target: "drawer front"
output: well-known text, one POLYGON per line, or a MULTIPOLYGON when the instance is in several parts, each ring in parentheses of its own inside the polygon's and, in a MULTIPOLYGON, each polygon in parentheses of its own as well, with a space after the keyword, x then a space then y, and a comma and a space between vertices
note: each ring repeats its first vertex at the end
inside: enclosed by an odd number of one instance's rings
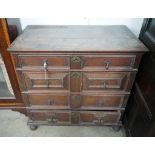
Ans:
POLYGON ((99 68, 105 70, 112 70, 116 69, 114 70, 125 69, 130 69, 134 68, 136 55, 105 55, 93 56, 89 55, 91 56, 83 56, 81 61, 83 68, 88 69, 95 68, 99 68))
POLYGON ((49 107, 53 109, 69 109, 69 105, 70 101, 69 96, 67 93, 63 94, 63 93, 52 94, 48 93, 49 94, 41 93, 43 94, 40 93, 36 94, 23 94, 24 101, 27 103, 29 103, 30 106, 40 108, 38 107, 43 108, 49 108, 49 107))
POLYGON ((58 93, 54 94, 48 93, 36 93, 38 94, 33 93, 29 94, 23 94, 23 98, 25 103, 29 103, 30 107, 36 109, 38 108, 43 109, 66 109, 71 110, 69 109, 86 110, 114 110, 118 109, 125 108, 128 98, 129 95, 119 95, 115 94, 111 95, 109 94, 95 95, 89 94, 91 95, 71 95, 67 93, 58 93))
POLYGON ((100 112, 92 111, 94 112, 87 111, 89 112, 81 112, 80 115, 80 124, 95 125, 106 125, 115 124, 119 122, 120 121, 120 117, 122 115, 118 112, 110 111, 104 111, 100 112))
POLYGON ((98 95, 100 94, 95 95, 89 94, 85 94, 87 95, 71 95, 71 105, 70 105, 72 109, 86 109, 99 110, 112 109, 110 110, 116 109, 125 108, 129 95, 123 95, 111 94, 113 95, 108 94, 104 94, 98 95))
POLYGON ((42 110, 44 111, 37 111, 31 112, 30 111, 29 116, 33 123, 34 122, 42 122, 42 123, 54 125, 59 124, 66 125, 64 124, 69 125, 70 123, 70 112, 66 111, 52 111, 46 110, 48 111, 42 110))
POLYGON ((69 69, 69 68, 74 69, 93 69, 112 70, 126 70, 130 69, 137 68, 137 65, 135 61, 136 57, 136 55, 122 55, 116 54, 118 55, 112 55, 100 54, 99 56, 93 55, 84 55, 86 56, 79 55, 71 56, 73 55, 67 56, 63 55, 50 55, 40 54, 36 55, 32 54, 24 54, 20 55, 13 55, 16 67, 19 67, 25 69, 44 69, 45 64, 47 65, 47 69, 59 68, 69 69))
POLYGON ((83 81, 82 90, 87 91, 130 91, 131 87, 132 89, 133 82, 135 78, 136 73, 134 72, 84 72, 83 75, 83 81))
POLYGON ((43 55, 44 54, 40 55, 36 55, 32 54, 28 55, 24 54, 26 55, 20 55, 14 56, 15 62, 16 67, 19 67, 25 69, 44 69, 45 64, 47 65, 47 69, 54 68, 69 68, 70 66, 70 60, 68 56, 61 56, 57 55, 59 56, 43 55))
POLYGON ((96 111, 70 111, 50 110, 46 110, 41 111, 34 111, 29 113, 29 118, 30 116, 31 123, 36 123, 54 125, 87 125, 110 125, 119 123, 121 114, 119 111, 104 111, 100 112, 96 111))
POLYGON ((68 72, 42 72, 34 71, 36 72, 28 71, 16 71, 18 72, 20 87, 21 85, 22 90, 69 90, 69 86, 70 76, 68 72), (25 81, 25 86, 24 84, 25 81))
POLYGON ((71 80, 70 77, 70 73, 68 72, 51 72, 49 71, 45 73, 46 72, 41 72, 17 71, 20 79, 19 81, 22 88, 22 89, 27 90, 69 90, 71 86, 71 91, 74 92, 87 91, 91 90, 91 91, 95 90, 96 91, 108 91, 112 90, 115 91, 128 91, 131 89, 133 81, 135 77, 136 72, 71 72, 71 80), (23 81, 25 81, 25 88, 23 82, 23 81))
POLYGON ((34 71, 36 72, 28 71, 20 71, 19 69, 18 74, 20 86, 22 90, 54 90, 69 91, 74 92, 91 91, 110 92, 115 91, 113 92, 120 91, 129 91, 132 87, 135 78, 136 72, 54 72, 50 71, 46 72, 34 71))

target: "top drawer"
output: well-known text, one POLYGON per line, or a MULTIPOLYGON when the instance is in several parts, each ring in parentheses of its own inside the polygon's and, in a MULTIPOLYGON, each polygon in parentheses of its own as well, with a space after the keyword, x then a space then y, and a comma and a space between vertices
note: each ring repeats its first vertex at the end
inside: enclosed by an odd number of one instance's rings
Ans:
POLYGON ((42 69, 42 71, 46 65, 47 69, 74 69, 93 70, 127 70, 135 68, 137 68, 137 64, 135 63, 136 55, 125 55, 120 54, 110 55, 103 54, 97 55, 55 55, 41 54, 37 55, 31 54, 19 54, 18 56, 14 55, 15 63, 16 67, 26 69, 42 69))
POLYGON ((69 68, 70 64, 70 61, 68 56, 58 56, 44 55, 40 55, 26 54, 24 55, 20 55, 14 56, 15 62, 16 67, 19 67, 25 69, 41 69, 43 70, 45 66, 46 65, 48 69, 61 68, 59 69, 69 68))

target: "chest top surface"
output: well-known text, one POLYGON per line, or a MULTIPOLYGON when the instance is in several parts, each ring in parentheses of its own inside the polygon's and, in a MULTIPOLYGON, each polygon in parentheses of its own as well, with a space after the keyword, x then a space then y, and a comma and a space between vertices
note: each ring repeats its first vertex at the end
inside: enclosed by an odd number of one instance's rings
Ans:
POLYGON ((12 52, 15 51, 57 51, 55 52, 62 51, 89 51, 93 52, 100 51, 113 52, 117 51, 122 52, 139 52, 143 51, 144 52, 149 50, 141 43, 141 42, 127 27, 122 25, 118 26, 38 26, 34 25, 32 26, 27 26, 26 28, 21 35, 17 37, 17 39, 13 42, 8 50, 12 52))

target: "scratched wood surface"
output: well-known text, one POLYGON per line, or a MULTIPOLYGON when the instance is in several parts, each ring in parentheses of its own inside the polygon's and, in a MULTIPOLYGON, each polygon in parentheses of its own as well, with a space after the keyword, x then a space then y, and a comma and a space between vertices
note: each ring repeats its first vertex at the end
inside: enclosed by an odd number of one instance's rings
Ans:
POLYGON ((23 33, 16 39, 8 50, 11 51, 66 51, 114 51, 114 52, 118 51, 127 52, 134 51, 138 52, 147 51, 147 49, 137 38, 126 26, 27 26, 23 33))

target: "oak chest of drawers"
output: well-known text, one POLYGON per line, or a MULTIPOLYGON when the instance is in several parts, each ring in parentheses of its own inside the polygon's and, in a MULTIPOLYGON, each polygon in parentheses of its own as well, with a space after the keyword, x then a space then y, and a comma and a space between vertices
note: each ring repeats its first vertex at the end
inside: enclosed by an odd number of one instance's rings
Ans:
POLYGON ((130 93, 138 68, 142 56, 147 50, 145 46, 124 26, 28 26, 24 31, 12 44, 8 50, 11 52, 24 102, 27 108, 29 118, 28 123, 33 130, 39 125, 111 125, 115 127, 118 127, 122 125, 121 121, 130 93))

